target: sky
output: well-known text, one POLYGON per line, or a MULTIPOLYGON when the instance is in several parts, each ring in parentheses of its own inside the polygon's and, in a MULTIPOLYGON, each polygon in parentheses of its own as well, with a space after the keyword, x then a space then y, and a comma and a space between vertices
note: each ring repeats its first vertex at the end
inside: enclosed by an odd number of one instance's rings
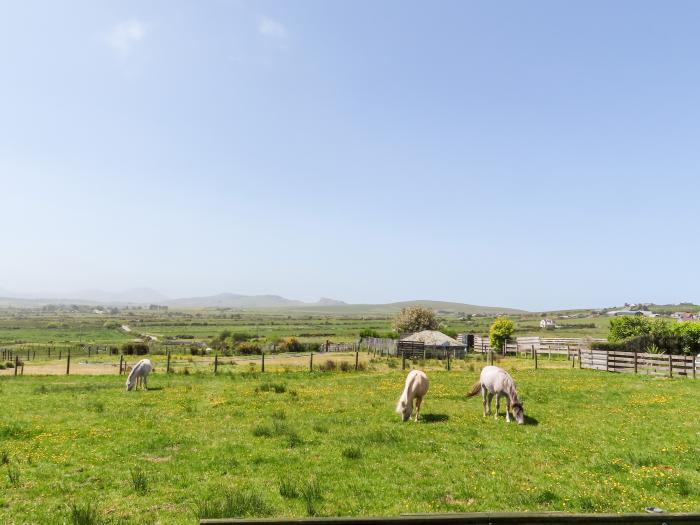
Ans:
POLYGON ((700 302, 700 280, 695 277, 699 257, 700 137, 700 6, 697 2, 599 1, 265 1, 29 1, 0 3, 0 289, 28 293, 71 293, 79 290, 151 287, 171 297, 233 292, 248 294, 272 293, 306 301, 328 296, 357 304, 430 299, 539 310, 620 305, 625 302, 700 302))

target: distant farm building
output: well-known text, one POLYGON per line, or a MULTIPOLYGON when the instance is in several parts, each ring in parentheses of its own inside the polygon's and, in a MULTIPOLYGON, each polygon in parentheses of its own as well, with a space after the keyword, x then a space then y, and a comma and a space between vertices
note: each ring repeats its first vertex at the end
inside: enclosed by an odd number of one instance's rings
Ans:
POLYGON ((612 311, 608 311, 607 314, 609 316, 629 316, 644 315, 644 311, 634 310, 616 310, 612 311))
POLYGON ((547 319, 541 319, 539 324, 541 329, 553 329, 556 327, 555 322, 551 319, 545 318, 547 319))

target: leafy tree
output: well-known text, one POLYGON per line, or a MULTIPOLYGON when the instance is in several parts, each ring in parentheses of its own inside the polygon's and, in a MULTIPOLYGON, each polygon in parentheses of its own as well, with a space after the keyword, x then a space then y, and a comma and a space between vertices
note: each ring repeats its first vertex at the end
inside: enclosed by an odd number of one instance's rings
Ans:
POLYGON ((511 337, 515 330, 515 325, 512 320, 502 317, 497 317, 494 321, 489 330, 490 346, 494 349, 501 349, 506 341, 511 337))
POLYGON ((613 317, 610 321, 608 340, 612 342, 618 342, 633 337, 644 335, 652 335, 658 337, 667 337, 675 333, 670 324, 667 320, 659 318, 649 318, 641 316, 622 316, 620 317, 613 317))
POLYGON ((439 326, 439 322, 433 310, 420 306, 411 306, 402 309, 395 317, 393 321, 393 327, 398 333, 409 332, 417 332, 425 330, 436 330, 439 326))
POLYGON ((685 322, 677 323, 672 327, 673 334, 677 336, 680 340, 683 353, 688 354, 696 354, 700 353, 700 322, 686 321, 685 322))

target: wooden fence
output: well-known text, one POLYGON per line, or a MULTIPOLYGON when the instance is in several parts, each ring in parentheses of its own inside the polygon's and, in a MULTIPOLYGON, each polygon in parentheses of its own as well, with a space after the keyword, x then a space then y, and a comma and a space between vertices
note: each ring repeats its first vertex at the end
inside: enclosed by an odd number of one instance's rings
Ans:
POLYGON ((684 514, 647 513, 643 514, 574 514, 554 512, 550 513, 463 513, 441 514, 411 514, 394 517, 338 517, 287 519, 202 519, 200 525, 568 525, 572 524, 585 525, 666 525, 691 524, 696 525, 700 524, 700 513, 684 514))
POLYGON ((0 347, 0 361, 12 361, 16 357, 24 361, 31 361, 39 359, 66 359, 69 354, 74 357, 89 357, 100 355, 110 354, 110 352, 118 352, 117 346, 112 345, 80 344, 19 344, 0 347))
POLYGON ((377 356, 383 357, 384 356, 397 356, 397 341, 399 340, 388 338, 362 337, 360 341, 360 347, 377 356))
POLYGON ((359 343, 333 343, 327 340, 326 342, 322 344, 319 350, 325 352, 354 352, 359 350, 359 343))
POLYGON ((488 336, 473 335, 473 339, 474 343, 473 350, 478 353, 487 353, 493 351, 504 354, 511 354, 515 355, 522 354, 529 356, 535 351, 539 354, 572 356, 582 349, 590 349, 591 343, 595 341, 602 341, 605 339, 583 338, 542 338, 538 336, 523 336, 517 337, 515 341, 508 341, 504 348, 494 349, 491 348, 488 336))
POLYGON ((491 352, 490 340, 489 337, 480 336, 478 335, 474 335, 474 344, 473 351, 479 353, 486 353, 491 352))
POLYGON ((668 377, 681 376, 696 378, 700 369, 700 356, 664 354, 656 354, 616 351, 589 350, 580 351, 580 367, 584 368, 623 373, 632 373, 668 376, 668 377))

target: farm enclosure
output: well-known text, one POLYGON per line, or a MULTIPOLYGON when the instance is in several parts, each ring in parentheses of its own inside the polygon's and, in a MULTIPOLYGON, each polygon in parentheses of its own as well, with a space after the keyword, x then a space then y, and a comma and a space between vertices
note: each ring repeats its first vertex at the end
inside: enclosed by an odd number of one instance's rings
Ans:
POLYGON ((464 393, 477 377, 483 361, 471 358, 449 373, 429 363, 431 386, 423 407, 424 422, 403 425, 393 411, 405 374, 389 367, 390 360, 376 360, 367 372, 278 372, 262 374, 238 369, 219 374, 155 374, 149 382, 152 391, 125 393, 118 377, 1 377, 0 392, 6 401, 0 417, 0 453, 5 452, 9 464, 2 469, 17 474, 14 485, 5 475, 6 490, 0 498, 0 522, 9 523, 65 515, 69 503, 96 502, 103 517, 135 523, 195 523, 201 504, 219 499, 229 490, 256 494, 265 505, 249 511, 258 516, 305 516, 309 511, 301 496, 280 495, 282 484, 300 492, 311 481, 319 487, 314 511, 320 515, 394 515, 405 512, 484 511, 501 510, 637 511, 652 504, 670 511, 700 511, 700 461, 697 454, 699 423, 689 415, 700 409, 697 382, 684 379, 660 379, 576 369, 533 370, 532 363, 509 357, 500 361, 515 377, 530 424, 521 427, 481 417, 480 400, 465 400, 464 393), (148 487, 144 495, 135 491, 131 472, 141 466, 148 487))

